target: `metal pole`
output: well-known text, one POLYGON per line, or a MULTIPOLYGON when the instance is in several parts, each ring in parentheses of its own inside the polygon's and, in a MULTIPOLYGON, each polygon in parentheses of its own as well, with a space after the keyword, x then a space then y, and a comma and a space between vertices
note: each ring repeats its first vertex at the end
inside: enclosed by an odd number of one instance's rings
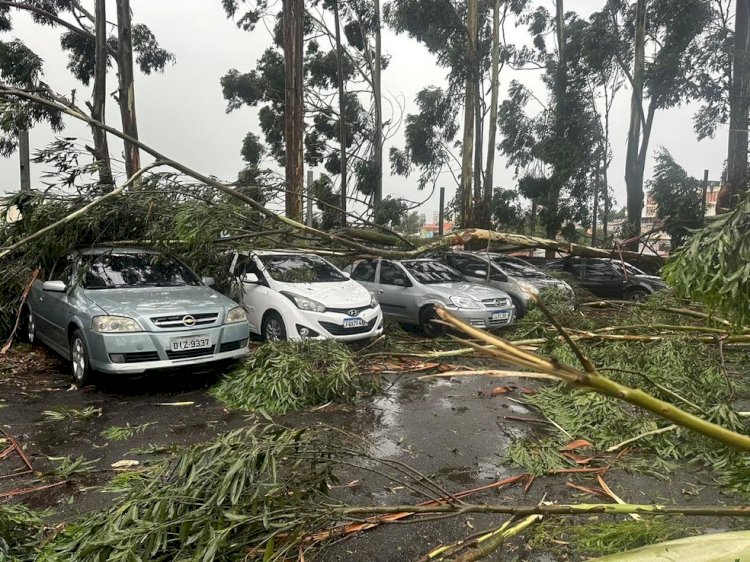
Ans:
POLYGON ((438 235, 443 237, 444 233, 444 208, 445 192, 445 188, 441 186, 439 196, 439 202, 438 225, 438 235))
POLYGON ((307 172, 307 187, 306 210, 306 225, 312 228, 313 224, 313 208, 312 193, 313 175, 313 171, 308 169, 307 172))
POLYGON ((704 168, 704 175, 702 189, 702 193, 701 206, 702 210, 701 215, 701 225, 705 227, 706 207, 706 202, 708 183, 709 170, 704 168))
POLYGON ((31 187, 30 170, 30 151, 29 134, 28 130, 21 130, 19 133, 19 148, 20 170, 20 185, 21 191, 30 191, 31 187))

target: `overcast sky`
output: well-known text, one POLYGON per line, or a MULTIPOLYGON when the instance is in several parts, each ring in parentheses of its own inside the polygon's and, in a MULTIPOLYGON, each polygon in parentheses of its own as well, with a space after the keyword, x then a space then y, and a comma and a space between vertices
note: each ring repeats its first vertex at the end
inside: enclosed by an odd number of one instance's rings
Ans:
MULTIPOLYGON (((231 67, 243 72, 251 70, 269 42, 269 33, 261 23, 254 32, 243 32, 226 18, 219 0, 131 0, 135 23, 146 23, 155 34, 161 45, 175 53, 176 63, 161 74, 145 76, 137 72, 135 80, 139 136, 143 142, 203 173, 232 181, 243 165, 239 152, 242 139, 250 129, 260 134, 255 108, 248 107, 226 114, 226 103, 221 94, 220 79, 231 67)), ((684 107, 656 113, 646 174, 650 178, 654 152, 663 145, 690 174, 702 178, 703 169, 710 169, 710 179, 719 179, 726 150, 726 127, 720 129, 715 139, 698 142, 692 130, 693 107, 684 107)), ((416 41, 386 30, 383 35, 383 51, 392 57, 390 64, 383 74, 383 93, 402 101, 406 112, 413 112, 415 94, 427 85, 444 86, 446 70, 437 66, 433 57, 416 41)), ((60 31, 34 25, 26 14, 13 13, 14 30, 1 36, 5 41, 18 36, 45 61, 45 81, 57 91, 68 95, 75 88, 78 104, 90 97, 90 90, 75 80, 66 68, 67 58, 59 46, 60 31)), ((609 176, 620 206, 625 202, 624 172, 625 149, 629 111, 629 91, 622 90, 615 103, 612 115, 611 138, 614 154, 609 176)), ((417 173, 408 178, 389 177, 386 163, 383 192, 416 200, 426 199, 430 192, 417 191, 417 173)), ((505 69, 501 74, 501 98, 512 79, 518 79, 534 89, 543 100, 546 95, 536 71, 515 72, 505 69)), ((19 179, 17 155, 7 159, 0 159, 0 191, 16 191, 19 179)), ((516 185, 512 169, 506 169, 503 157, 498 155, 495 174, 495 185, 510 188, 516 185)), ((53 139, 52 133, 42 125, 30 132, 32 151, 43 147, 53 139)), ((91 131, 68 118, 63 135, 78 137, 90 143, 91 131)), ((601 0, 567 0, 566 9, 586 14, 599 5, 601 0)), ((107 122, 119 129, 119 114, 114 100, 109 99, 107 111, 107 122)), ((438 205, 436 192, 422 209, 429 222, 438 205)), ((439 184, 447 187, 447 200, 453 197, 455 184, 449 175, 439 184)), ((403 147, 403 128, 385 145, 403 147)), ((118 140, 110 138, 110 151, 121 158, 122 146, 118 140)), ((116 74, 109 72, 108 92, 116 90, 116 74)), ((37 167, 32 169, 32 181, 36 182, 43 171, 37 167)), ((537 0, 553 12, 553 0, 537 0)), ((114 22, 114 4, 112 0, 107 19, 114 22)))

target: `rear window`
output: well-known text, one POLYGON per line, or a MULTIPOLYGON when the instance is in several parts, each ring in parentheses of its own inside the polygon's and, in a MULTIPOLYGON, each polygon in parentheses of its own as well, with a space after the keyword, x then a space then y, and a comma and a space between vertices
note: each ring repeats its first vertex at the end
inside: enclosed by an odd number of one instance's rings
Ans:
POLYGON ((82 284, 85 289, 102 289, 148 287, 187 286, 195 286, 200 285, 200 281, 184 264, 173 258, 159 254, 145 253, 109 253, 84 258, 82 284))
POLYGON ((347 280, 338 270, 326 261, 316 255, 264 255, 259 257, 265 268, 268 275, 273 279, 280 282, 295 283, 338 282, 347 280))

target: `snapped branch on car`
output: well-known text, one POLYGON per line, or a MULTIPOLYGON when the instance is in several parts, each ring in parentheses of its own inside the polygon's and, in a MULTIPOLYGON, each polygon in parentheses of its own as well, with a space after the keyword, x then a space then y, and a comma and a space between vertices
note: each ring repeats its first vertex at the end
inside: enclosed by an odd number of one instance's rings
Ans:
POLYGON ((41 341, 72 363, 72 374, 77 385, 84 385, 94 372, 112 374, 135 374, 157 369, 196 365, 239 358, 248 353, 249 326, 244 310, 233 301, 209 287, 214 281, 210 278, 200 278, 178 259, 145 249, 117 248, 96 248, 73 252, 58 260, 44 278, 34 282, 24 312, 25 328, 22 333, 29 342, 41 341))

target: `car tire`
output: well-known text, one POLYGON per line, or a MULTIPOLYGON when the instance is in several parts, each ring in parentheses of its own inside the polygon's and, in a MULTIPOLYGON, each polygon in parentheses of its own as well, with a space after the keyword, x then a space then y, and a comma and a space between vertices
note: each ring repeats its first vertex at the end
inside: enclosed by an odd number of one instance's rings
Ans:
POLYGON ((426 306, 420 313, 420 325, 424 335, 430 338, 436 338, 445 334, 446 328, 444 325, 435 323, 434 320, 440 319, 434 306, 426 306))
POLYGON ((22 314, 21 321, 17 333, 18 338, 22 343, 34 344, 36 340, 36 328, 33 316, 29 307, 24 307, 22 314))
POLYGON ((75 385, 80 388, 86 385, 92 379, 92 370, 90 364, 88 351, 85 340, 81 331, 77 328, 72 334, 70 340, 70 349, 72 365, 72 374, 75 385))
POLYGON ((268 342, 283 341, 287 340, 287 334, 285 325, 283 319, 280 314, 274 311, 269 313, 264 317, 262 325, 262 333, 264 341, 268 342))
POLYGON ((525 315, 527 311, 520 300, 516 297, 510 295, 512 302, 516 309, 516 319, 520 319, 525 315))
POLYGON ((643 288, 635 288, 626 292, 625 296, 625 300, 631 301, 640 302, 644 301, 650 294, 650 292, 643 288))

